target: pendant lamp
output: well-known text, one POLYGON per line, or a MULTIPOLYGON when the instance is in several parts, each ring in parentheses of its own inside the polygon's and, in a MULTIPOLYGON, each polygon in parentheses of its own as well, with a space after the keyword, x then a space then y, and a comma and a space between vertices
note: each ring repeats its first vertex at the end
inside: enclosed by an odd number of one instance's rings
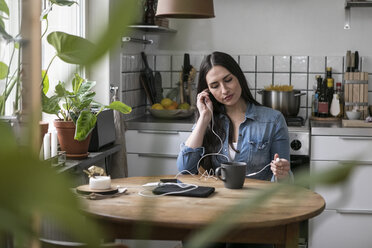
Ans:
POLYGON ((156 16, 158 17, 173 18, 196 18, 194 19, 203 18, 211 18, 215 17, 214 12, 213 0, 158 0, 156 16))

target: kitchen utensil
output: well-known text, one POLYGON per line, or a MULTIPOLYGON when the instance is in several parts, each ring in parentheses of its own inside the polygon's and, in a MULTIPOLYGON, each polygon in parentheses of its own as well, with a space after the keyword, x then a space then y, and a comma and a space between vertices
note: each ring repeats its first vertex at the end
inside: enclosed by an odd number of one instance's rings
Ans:
POLYGON ((350 64, 351 70, 353 73, 355 66, 355 53, 351 53, 351 57, 350 64))
POLYGON ((359 72, 359 55, 358 51, 355 51, 355 55, 353 56, 355 56, 354 69, 355 72, 359 72))
MULTIPOLYGON (((189 87, 188 86, 188 78, 190 71, 192 67, 190 64, 190 57, 188 53, 185 53, 184 56, 184 62, 183 66, 181 79, 180 86, 180 103, 184 103, 185 101, 190 103, 190 100, 189 95, 188 95, 185 100, 184 89, 185 86, 189 87)), ((187 91, 187 94, 189 94, 189 91, 187 91)))
POLYGON ((141 73, 142 76, 143 74, 143 79, 146 84, 148 85, 149 93, 151 96, 151 98, 154 102, 156 98, 156 92, 154 82, 154 77, 152 69, 149 67, 148 63, 147 58, 144 52, 141 52, 142 59, 144 63, 144 67, 145 66, 141 73))
POLYGON ((285 116, 297 116, 300 106, 300 98, 302 95, 306 95, 306 93, 301 93, 301 91, 299 90, 285 91, 273 91, 261 90, 257 92, 262 95, 262 104, 265 106, 270 107, 279 111, 285 116))
POLYGON ((362 112, 358 111, 346 111, 346 114, 349 120, 359 120, 361 116, 362 112))
POLYGON ((140 82, 145 91, 147 97, 151 105, 155 103, 149 87, 148 82, 144 73, 141 73, 140 76, 140 82))
POLYGON ((155 102, 160 103, 163 98, 163 94, 162 81, 161 73, 157 71, 155 74, 154 80, 155 88, 156 93, 155 102))
POLYGON ((351 72, 351 52, 349 49, 346 54, 346 64, 347 72, 351 72))

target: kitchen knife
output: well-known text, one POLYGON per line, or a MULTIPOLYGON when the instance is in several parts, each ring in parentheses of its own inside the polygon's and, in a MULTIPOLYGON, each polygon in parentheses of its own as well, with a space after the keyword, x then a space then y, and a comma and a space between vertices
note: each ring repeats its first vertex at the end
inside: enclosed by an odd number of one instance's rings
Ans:
POLYGON ((351 53, 350 67, 352 72, 354 71, 355 63, 355 53, 351 53))
POLYGON ((354 69, 355 72, 359 72, 359 56, 358 51, 355 51, 355 55, 353 56, 355 56, 354 69))
POLYGON ((349 49, 346 54, 346 72, 351 72, 351 52, 349 49))
POLYGON ((142 71, 142 72, 140 73, 144 75, 143 79, 144 79, 146 84, 148 85, 149 93, 151 95, 151 99, 154 101, 156 97, 156 92, 154 82, 154 77, 153 72, 149 66, 148 63, 147 58, 144 52, 141 52, 142 59, 144 63, 145 67, 142 71))

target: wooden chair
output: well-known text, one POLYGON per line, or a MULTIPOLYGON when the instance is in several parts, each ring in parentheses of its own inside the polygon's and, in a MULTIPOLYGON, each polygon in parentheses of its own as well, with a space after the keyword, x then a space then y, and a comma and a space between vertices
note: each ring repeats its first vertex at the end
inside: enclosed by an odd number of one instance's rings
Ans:
MULTIPOLYGON (((46 239, 40 239, 41 243, 41 248, 89 248, 85 244, 77 242, 62 241, 46 239)), ((113 243, 106 243, 101 245, 102 248, 106 247, 115 248, 129 248, 129 247, 123 244, 113 243)))

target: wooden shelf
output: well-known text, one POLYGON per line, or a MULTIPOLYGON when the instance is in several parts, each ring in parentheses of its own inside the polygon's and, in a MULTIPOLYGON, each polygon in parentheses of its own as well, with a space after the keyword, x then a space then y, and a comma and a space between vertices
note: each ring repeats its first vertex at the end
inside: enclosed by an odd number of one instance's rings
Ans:
POLYGON ((175 33, 178 31, 170 28, 169 28, 156 25, 148 25, 140 24, 138 25, 130 25, 129 28, 131 28, 139 30, 146 32, 151 32, 158 33, 156 32, 169 33, 175 33))

